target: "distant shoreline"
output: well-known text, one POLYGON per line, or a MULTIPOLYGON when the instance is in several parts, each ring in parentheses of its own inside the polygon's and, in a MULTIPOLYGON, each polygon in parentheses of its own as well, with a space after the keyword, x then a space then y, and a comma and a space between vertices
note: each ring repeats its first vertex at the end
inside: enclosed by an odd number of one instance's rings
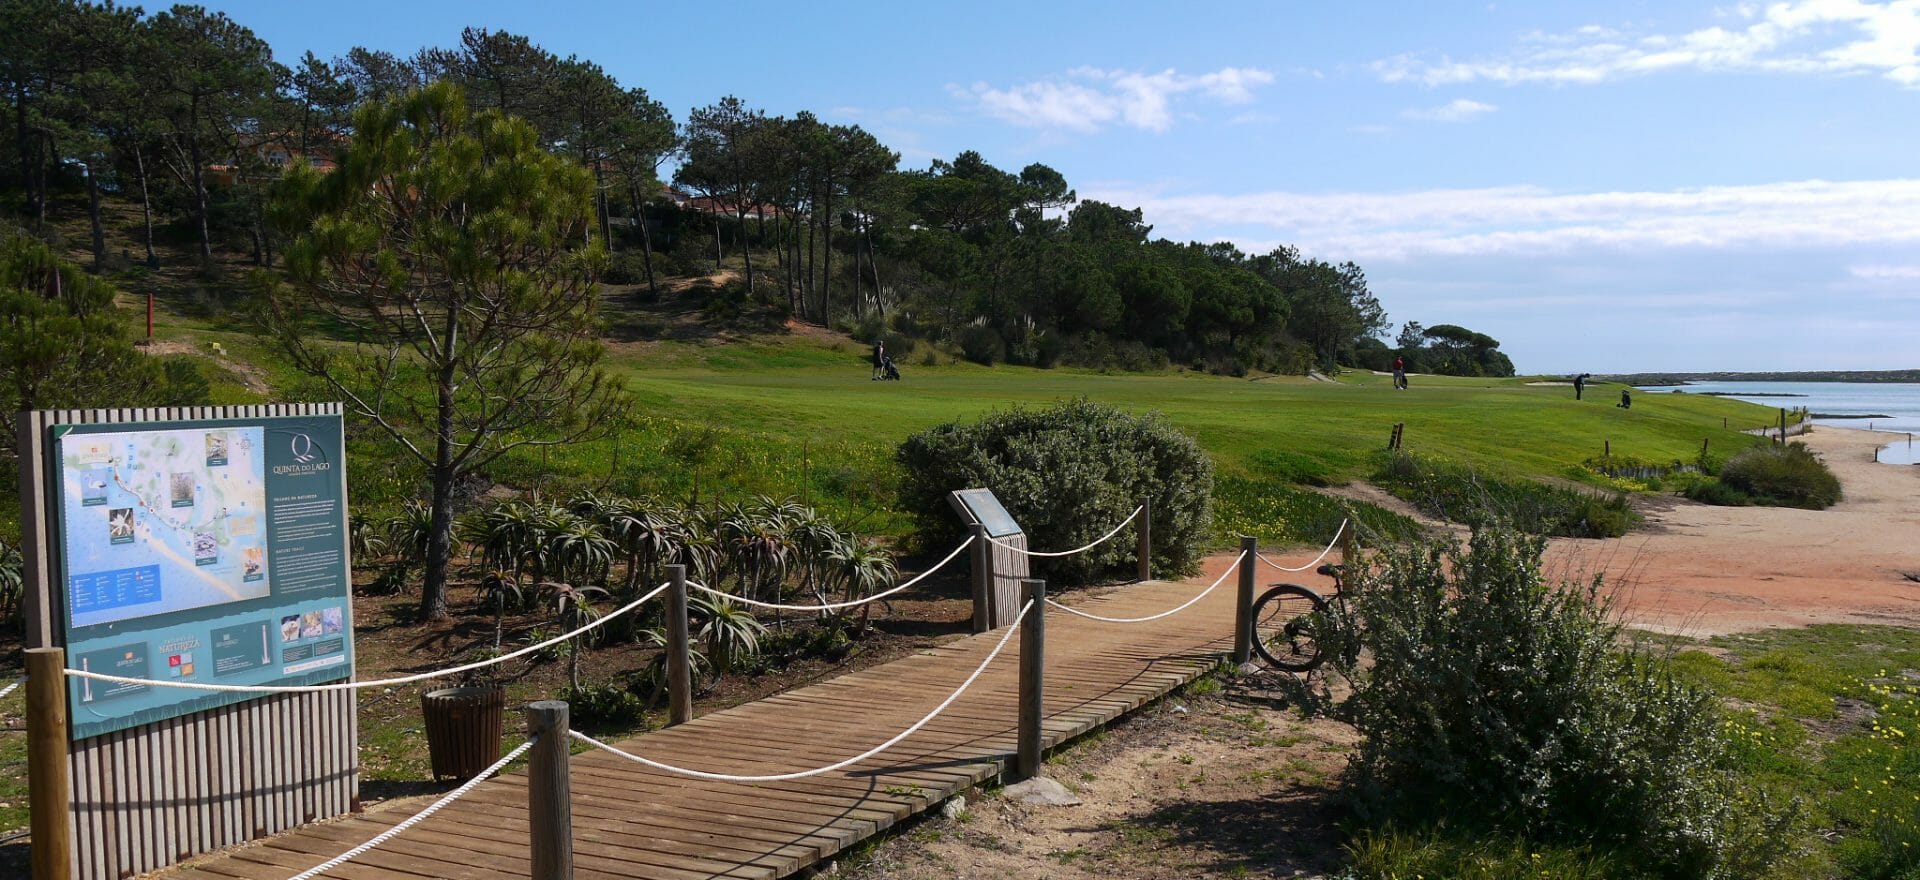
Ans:
POLYGON ((1810 382, 1920 384, 1920 369, 1859 371, 1751 372, 1655 372, 1620 374, 1595 374, 1595 378, 1639 387, 1654 386, 1684 385, 1702 382, 1810 382))

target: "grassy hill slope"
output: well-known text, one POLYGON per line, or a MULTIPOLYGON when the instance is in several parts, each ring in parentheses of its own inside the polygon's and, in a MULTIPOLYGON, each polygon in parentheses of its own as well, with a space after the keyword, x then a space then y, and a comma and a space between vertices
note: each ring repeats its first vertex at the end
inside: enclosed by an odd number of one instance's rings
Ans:
MULTIPOLYGON (((608 288, 610 362, 635 394, 630 421, 602 440, 504 459, 487 475, 492 484, 559 493, 591 488, 681 500, 750 494, 801 497, 866 531, 903 534, 909 523, 894 504, 892 451, 907 434, 948 420, 969 420, 995 408, 1042 405, 1082 396, 1137 412, 1157 411, 1202 442, 1234 489, 1221 497, 1221 531, 1247 530, 1273 537, 1313 538, 1319 529, 1276 522, 1292 486, 1344 483, 1370 474, 1394 424, 1405 423, 1406 448, 1514 477, 1546 479, 1582 478, 1577 465, 1611 443, 1614 452, 1648 460, 1691 459, 1705 439, 1722 452, 1755 442, 1738 431, 1770 421, 1769 409, 1711 397, 1642 395, 1632 411, 1616 409, 1611 388, 1597 387, 1580 403, 1565 386, 1532 386, 1522 379, 1467 379, 1415 376, 1410 391, 1394 392, 1385 377, 1348 372, 1334 384, 1290 376, 1248 380, 1184 372, 1122 374, 955 363, 925 346, 900 358, 906 380, 870 382, 863 344, 817 328, 755 334, 698 325, 700 284, 677 284, 663 303, 641 304, 629 289, 608 288)), ((217 403, 327 399, 325 392, 295 372, 249 319, 248 265, 232 254, 198 267, 182 247, 170 247, 158 272, 134 267, 116 272, 129 322, 139 323, 149 291, 156 295, 156 350, 195 353, 213 376, 217 403)), ((359 431, 350 472, 357 509, 377 514, 423 493, 417 471, 369 431, 359 431)), ((84 234, 68 235, 69 257, 84 263, 84 234)), ((121 216, 117 232, 131 242, 131 219, 121 216)))

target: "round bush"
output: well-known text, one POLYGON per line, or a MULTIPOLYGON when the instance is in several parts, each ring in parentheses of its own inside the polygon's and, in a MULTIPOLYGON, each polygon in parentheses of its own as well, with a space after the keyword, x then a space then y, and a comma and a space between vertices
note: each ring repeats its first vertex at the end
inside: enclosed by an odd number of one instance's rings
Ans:
POLYGON ((1760 503, 1822 510, 1839 501, 1842 493, 1839 481, 1821 460, 1802 443, 1782 446, 1757 446, 1735 455, 1721 468, 1720 479, 1723 483, 1752 497, 1760 503))
MULTIPOLYGON (((952 490, 982 487, 991 489, 1027 534, 1034 550, 1057 550, 1078 547, 1102 536, 1149 496, 1153 502, 1153 562, 1158 571, 1186 570, 1198 557, 1211 527, 1212 466, 1196 441, 1153 416, 1133 416, 1115 408, 1080 399, 1041 410, 1015 409, 990 413, 972 426, 950 423, 910 436, 896 455, 903 468, 902 503, 919 518, 923 535, 941 547, 966 535, 947 498, 952 490)), ((1065 583, 1083 583, 1105 571, 1135 562, 1137 534, 1131 527, 1088 553, 1056 559, 1034 559, 1036 572, 1065 583)))
POLYGON ((1791 812, 1770 806, 1733 768, 1718 700, 1712 693, 1677 676, 1660 654, 1625 646, 1622 630, 1602 597, 1602 582, 1552 583, 1542 569, 1545 539, 1493 527, 1475 531, 1467 548, 1431 543, 1387 550, 1348 584, 1349 611, 1328 621, 1326 646, 1355 687, 1341 711, 1363 737, 1342 784, 1361 820, 1376 828, 1433 828, 1599 850, 1635 866, 1630 876, 1711 879, 1761 876, 1791 848, 1791 812))

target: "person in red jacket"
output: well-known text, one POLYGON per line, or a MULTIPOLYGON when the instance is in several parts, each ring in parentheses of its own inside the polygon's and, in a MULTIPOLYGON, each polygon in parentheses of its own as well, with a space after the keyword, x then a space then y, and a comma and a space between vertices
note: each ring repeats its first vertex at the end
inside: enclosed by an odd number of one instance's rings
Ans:
POLYGON ((1393 362, 1393 376, 1394 386, 1396 390, 1407 390, 1407 381, 1405 369, 1404 359, 1397 356, 1393 362))

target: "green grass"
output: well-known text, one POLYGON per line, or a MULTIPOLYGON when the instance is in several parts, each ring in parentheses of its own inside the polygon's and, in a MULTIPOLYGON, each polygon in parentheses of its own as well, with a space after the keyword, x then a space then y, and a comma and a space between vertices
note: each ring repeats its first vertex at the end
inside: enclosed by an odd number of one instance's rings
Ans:
POLYGON ((1866 880, 1899 880, 1920 877, 1920 630, 1893 627, 1819 626, 1715 638, 1708 644, 1723 656, 1692 649, 1675 655, 1676 667, 1728 698, 1735 710, 1728 726, 1738 766, 1777 801, 1797 801, 1805 811, 1803 856, 1785 875, 1866 880))
MULTIPOLYGON (((1654 460, 1690 458, 1707 439, 1716 450, 1737 450, 1758 441, 1719 425, 1763 422, 1766 408, 1700 395, 1648 396, 1630 412, 1616 409, 1603 389, 1579 403, 1564 388, 1527 386, 1525 380, 1417 377, 1412 392, 1393 392, 1386 377, 1350 372, 1336 385, 1289 376, 1247 380, 1183 372, 1128 374, 951 363, 925 366, 926 345, 903 358, 904 382, 870 382, 861 345, 794 335, 697 342, 615 343, 608 363, 634 394, 628 421, 605 438, 556 450, 510 455, 491 466, 488 479, 518 489, 564 494, 587 488, 657 496, 673 502, 753 495, 800 497, 861 532, 906 537, 912 520, 896 506, 895 446, 910 433, 947 421, 973 419, 994 408, 1040 406, 1081 396, 1136 412, 1155 411, 1198 439, 1217 464, 1216 532, 1223 542, 1240 532, 1279 542, 1322 540, 1351 508, 1300 487, 1335 485, 1368 477, 1394 423, 1405 423, 1405 447, 1420 454, 1509 478, 1606 484, 1578 466, 1611 442, 1614 453, 1654 460)), ((295 371, 270 340, 258 337, 244 314, 244 273, 230 268, 225 278, 173 277, 157 317, 157 337, 199 354, 221 403, 333 399, 319 384, 295 371), (199 290, 217 291, 223 310, 198 305, 199 290), (264 396, 241 380, 243 373, 272 389, 264 396)), ((425 493, 419 468, 369 429, 355 434, 348 476, 356 510, 380 516, 425 493)), ((1412 533, 1412 523, 1364 505, 1358 509, 1373 531, 1394 539, 1412 533)), ((138 321, 137 301, 126 296, 125 320, 138 321)))

